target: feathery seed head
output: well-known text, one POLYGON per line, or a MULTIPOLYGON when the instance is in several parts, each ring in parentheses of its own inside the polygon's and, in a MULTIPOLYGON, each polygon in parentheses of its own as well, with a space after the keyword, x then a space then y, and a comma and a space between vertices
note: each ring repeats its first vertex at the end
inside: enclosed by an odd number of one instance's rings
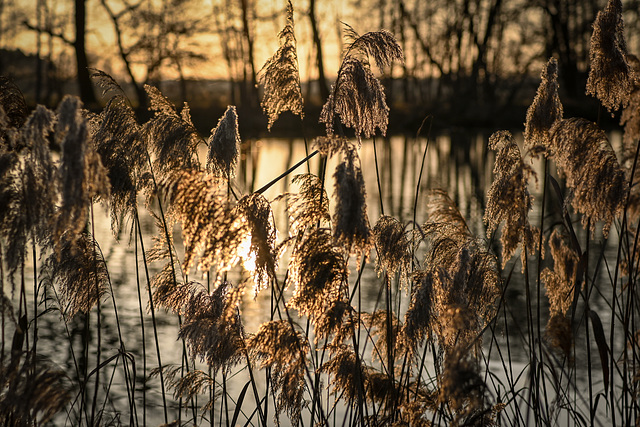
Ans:
POLYGON ((179 170, 199 167, 199 162, 196 155, 198 145, 201 140, 191 120, 188 106, 186 104, 180 114, 170 101, 156 88, 145 84, 145 89, 150 102, 149 110, 155 113, 153 118, 144 125, 143 132, 149 150, 155 155, 154 164, 154 170, 163 177, 179 170))
POLYGON ((400 221, 395 218, 384 215, 377 222, 373 230, 373 234, 375 245, 378 255, 376 263, 376 271, 379 275, 385 270, 390 276, 398 272, 401 274, 401 279, 402 283, 406 283, 412 255, 410 242, 406 234, 404 226, 400 221))
POLYGON ((180 329, 179 338, 184 338, 194 359, 197 355, 216 371, 220 369, 228 369, 240 361, 242 355, 241 351, 244 347, 240 321, 236 308, 236 301, 229 297, 229 290, 232 286, 227 283, 223 283, 210 293, 206 292, 202 287, 192 288, 185 306, 183 322, 180 329), (236 312, 235 316, 228 317, 224 315, 228 311, 236 312))
POLYGON ((297 309, 302 314, 319 318, 333 302, 339 300, 342 287, 347 278, 348 271, 346 263, 340 251, 333 247, 331 236, 325 229, 314 228, 305 234, 295 246, 290 260, 289 281, 295 284, 293 295, 288 304, 292 307, 297 309))
POLYGON ((142 134, 142 129, 135 117, 135 113, 122 93, 116 91, 116 95, 111 98, 104 109, 97 117, 95 129, 92 133, 92 138, 96 145, 96 149, 108 173, 111 189, 110 205, 111 209, 111 224, 113 233, 117 234, 120 228, 123 217, 133 217, 137 206, 137 191, 143 182, 139 178, 148 168, 148 155, 142 134))
POLYGON ((286 410, 294 425, 299 421, 303 404, 303 395, 306 388, 304 377, 306 370, 306 363, 305 356, 309 351, 309 345, 301 332, 296 332, 288 322, 284 320, 266 322, 262 324, 256 334, 249 339, 247 345, 251 351, 261 362, 261 368, 271 368, 273 393, 280 392, 276 404, 276 416, 284 410, 286 410))
POLYGON ((554 261, 554 267, 553 271, 547 268, 542 273, 542 280, 545 285, 547 295, 550 305, 549 310, 552 316, 558 314, 565 316, 572 303, 579 260, 578 255, 565 243, 565 239, 556 228, 554 229, 549 239, 550 252, 554 261))
POLYGON ((360 359, 350 346, 342 345, 336 348, 332 348, 332 357, 320 367, 320 371, 333 376, 331 383, 332 387, 332 392, 337 396, 342 395, 345 399, 347 404, 351 405, 355 405, 360 392, 364 390, 365 378, 366 372, 361 363, 360 359))
POLYGON ((287 23, 278 36, 280 45, 278 50, 264 65, 259 74, 260 83, 264 86, 264 96, 261 104, 268 117, 268 126, 269 130, 282 112, 289 111, 304 118, 302 97, 294 31, 293 8, 290 0, 287 4, 287 23))
POLYGON ((310 174, 304 174, 295 176, 291 183, 299 185, 299 192, 290 196, 287 202, 287 209, 290 219, 291 235, 296 235, 304 230, 308 227, 313 226, 319 222, 330 223, 331 219, 329 211, 329 200, 323 185, 317 176, 310 174))
POLYGON ((199 255, 198 269, 207 272, 213 265, 217 265, 219 273, 230 270, 240 260, 242 244, 249 238, 249 224, 239 216, 235 210, 227 201, 222 180, 201 170, 181 171, 162 184, 171 206, 170 214, 175 220, 183 222, 183 233, 185 241, 185 255, 183 266, 187 272, 192 266, 199 255))
POLYGON ((333 218, 333 235, 335 244, 345 248, 348 253, 357 255, 358 259, 367 258, 372 244, 372 236, 367 213, 365 184, 360 167, 360 161, 356 152, 350 150, 342 163, 338 165, 334 174, 335 184, 334 197, 336 201, 336 206, 333 218))
POLYGON ((82 231, 86 225, 88 217, 88 208, 96 196, 108 201, 110 190, 110 186, 107 172, 93 146, 88 133, 87 121, 82 112, 80 100, 76 97, 66 96, 58 107, 57 111, 58 119, 55 129, 55 136, 62 149, 60 180, 62 203, 59 211, 54 233, 54 242, 59 242, 63 233, 73 241, 82 231))
POLYGON ((626 180, 624 172, 619 164, 614 151, 605 133, 595 123, 579 118, 559 120, 554 124, 550 132, 554 157, 558 167, 566 176, 568 185, 572 190, 572 205, 577 212, 583 214, 582 222, 585 226, 589 221, 604 221, 603 234, 606 236, 614 218, 623 208, 626 195, 626 180))
POLYGON ((320 340, 327 340, 332 333, 334 337, 330 344, 332 347, 341 345, 345 339, 351 337, 354 330, 354 324, 355 310, 347 300, 333 300, 320 316, 314 322, 315 330, 315 338, 314 343, 317 345, 320 340))
POLYGON ((45 262, 45 269, 50 272, 51 282, 59 284, 62 307, 62 311, 66 313, 65 319, 69 320, 79 311, 87 314, 99 300, 107 292, 109 279, 105 261, 102 255, 97 242, 90 234, 83 232, 73 241, 67 238, 63 238, 59 246, 59 254, 52 254, 45 262))
POLYGON ((249 243, 248 254, 240 254, 243 258, 244 265, 251 271, 255 285, 254 290, 255 294, 268 286, 270 280, 274 278, 277 267, 278 254, 276 248, 277 232, 272 210, 270 204, 265 197, 257 192, 242 198, 235 209, 237 213, 248 224, 250 240, 246 240, 244 244, 249 243))
POLYGON ((484 220, 487 225, 487 235, 491 235, 498 227, 504 221, 501 238, 502 248, 502 263, 503 267, 514 254, 520 244, 524 245, 521 254, 523 270, 525 263, 525 255, 528 249, 532 254, 535 242, 536 229, 530 225, 528 218, 529 212, 532 208, 532 198, 528 189, 528 183, 530 176, 537 180, 536 175, 531 166, 524 163, 521 157, 519 148, 513 140, 512 135, 506 131, 499 131, 490 136, 489 147, 498 151, 494 168, 494 180, 487 194, 487 205, 484 216, 484 220))
POLYGON ((333 86, 332 91, 321 112, 319 121, 325 124, 328 137, 333 136, 335 119, 339 116, 341 123, 354 129, 357 137, 363 135, 368 138, 375 134, 376 127, 385 136, 388 123, 388 116, 389 108, 386 103, 386 97, 383 87, 380 82, 373 74, 367 65, 355 57, 345 57, 340 68, 336 82, 333 86))
POLYGON ((604 10, 599 12, 594 23, 590 49, 590 66, 586 93, 595 96, 608 111, 612 113, 628 103, 628 97, 633 87, 633 82, 637 78, 630 69, 627 60, 627 50, 624 35, 624 25, 622 17, 622 4, 620 0, 609 0, 604 10))
POLYGON ((213 130, 207 142, 209 149, 207 160, 207 170, 214 175, 229 178, 235 176, 235 170, 238 160, 240 141, 241 143, 238 127, 238 121, 236 107, 231 105, 227 107, 224 116, 219 119, 217 126, 213 130))
POLYGON ((547 151, 550 145, 549 130, 556 120, 562 119, 563 113, 563 108, 558 93, 558 66, 556 58, 550 58, 541 73, 541 82, 537 90, 536 96, 527 111, 524 136, 524 145, 526 150, 532 157, 537 158, 539 154, 547 151))
POLYGON ((396 60, 402 60, 403 56, 401 48, 391 33, 384 30, 367 33, 360 37, 351 27, 347 26, 347 36, 351 41, 348 46, 330 95, 323 107, 319 121, 326 124, 327 137, 333 136, 335 121, 339 115, 341 121, 345 126, 354 128, 357 138, 364 134, 367 138, 375 134, 375 129, 379 128, 382 134, 386 134, 389 109, 387 105, 384 89, 378 79, 373 74, 368 63, 368 56, 372 57, 381 70, 396 60))

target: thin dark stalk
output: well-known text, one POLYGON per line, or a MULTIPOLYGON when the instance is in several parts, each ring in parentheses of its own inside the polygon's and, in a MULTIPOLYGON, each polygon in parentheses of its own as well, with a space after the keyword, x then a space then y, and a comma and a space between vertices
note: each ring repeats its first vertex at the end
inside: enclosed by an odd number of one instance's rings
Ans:
POLYGON ((142 294, 140 286, 140 279, 138 251, 138 239, 143 237, 139 236, 138 227, 134 227, 135 239, 135 246, 134 250, 135 256, 135 262, 136 280, 138 300, 138 305, 140 317, 141 334, 142 344, 143 370, 143 382, 142 386, 143 400, 143 427, 146 427, 146 384, 147 376, 146 347, 146 342, 143 307, 142 302, 142 294))
MULTIPOLYGON (((98 283, 98 276, 97 267, 98 257, 96 252, 95 243, 93 245, 93 271, 95 282, 96 293, 97 319, 96 323, 97 329, 96 367, 100 367, 102 334, 101 319, 100 283, 98 283)), ((91 426, 96 425, 95 418, 96 404, 97 404, 100 379, 100 370, 96 369, 95 383, 94 388, 94 393, 91 412, 91 426)), ((93 211, 93 205, 91 204, 90 209, 92 233, 92 240, 95 233, 93 211)))
POLYGON ((32 248, 34 284, 34 291, 33 302, 34 306, 33 335, 33 358, 32 363, 33 371, 36 372, 37 354, 38 326, 38 282, 37 257, 35 243, 35 239, 32 239, 32 248))
POLYGON ((288 169, 280 175, 259 189, 255 191, 255 193, 262 194, 268 189, 276 183, 288 175, 300 166, 306 162, 320 152, 316 150, 310 154, 288 169))
POLYGON ((156 351, 159 368, 159 374, 161 385, 161 390, 163 402, 164 415, 165 423, 168 423, 168 418, 166 398, 164 377, 158 338, 156 318, 155 317, 155 310, 153 300, 153 296, 151 288, 150 277, 148 269, 148 264, 146 258, 146 254, 142 237, 142 231, 138 215, 136 210, 134 221, 135 219, 137 229, 140 236, 140 244, 143 257, 143 262, 145 270, 148 294, 149 296, 149 305, 152 317, 152 320, 156 351))
MULTIPOLYGON (((549 406, 547 397, 546 382, 544 379, 544 363, 542 342, 541 313, 541 307, 542 303, 541 296, 541 289, 542 285, 541 280, 542 257, 543 243, 543 236, 546 200, 547 182, 548 164, 548 159, 544 157, 543 186, 540 217, 540 227, 539 225, 540 234, 538 242, 537 255, 538 253, 537 264, 536 279, 537 285, 536 290, 537 314, 536 318, 537 322, 538 348, 540 363, 540 371, 539 375, 542 380, 544 403, 544 408, 548 410, 549 406)), ((548 420, 549 415, 547 412, 546 416, 548 420)))
POLYGON ((374 157, 377 183, 379 195, 380 209, 380 215, 384 215, 384 208, 380 176, 378 164, 377 150, 376 145, 376 139, 374 135, 373 139, 374 157))

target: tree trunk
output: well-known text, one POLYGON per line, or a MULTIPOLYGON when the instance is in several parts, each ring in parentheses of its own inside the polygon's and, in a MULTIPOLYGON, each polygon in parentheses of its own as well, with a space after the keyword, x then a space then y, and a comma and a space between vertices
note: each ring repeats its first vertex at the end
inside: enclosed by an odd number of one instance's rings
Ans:
POLYGON ((313 40, 316 47, 316 59, 318 70, 318 81, 323 105, 329 96, 329 89, 326 80, 324 70, 323 60, 322 47, 316 20, 315 11, 315 0, 310 0, 309 11, 309 15, 313 36, 313 40))
POLYGON ((75 0, 75 37, 74 46, 77 64, 77 76, 81 98, 86 107, 90 107, 97 104, 97 102, 93 88, 88 67, 88 62, 86 52, 85 38, 86 34, 86 0, 75 0))

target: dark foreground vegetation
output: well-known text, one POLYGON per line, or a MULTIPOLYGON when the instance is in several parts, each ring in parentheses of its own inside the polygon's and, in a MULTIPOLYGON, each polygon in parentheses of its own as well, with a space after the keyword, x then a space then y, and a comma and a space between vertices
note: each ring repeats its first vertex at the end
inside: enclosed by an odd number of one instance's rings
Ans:
MULTIPOLYGON (((598 123, 566 116, 558 92, 558 60, 552 57, 543 69, 538 90, 526 114, 522 148, 508 131, 496 131, 487 142, 495 154, 494 180, 485 198, 486 236, 473 235, 448 193, 437 189, 421 195, 418 177, 412 221, 404 223, 386 214, 381 198, 380 217, 369 223, 362 168, 380 166, 360 164, 361 142, 387 132, 390 111, 377 72, 403 60, 403 50, 392 34, 383 30, 360 35, 347 26, 343 60, 319 117, 326 134, 307 143, 307 158, 322 157, 320 174, 301 174, 292 179, 298 190, 268 201, 262 194, 275 181, 289 178, 290 170, 251 194, 241 194, 233 181, 240 163, 237 109, 230 105, 205 141, 195 129, 187 104, 178 110, 156 87, 145 86, 151 117, 141 124, 117 82, 103 71, 91 71, 107 102, 99 113, 88 112, 77 97, 65 96, 54 111, 40 105, 30 113, 20 92, 8 80, 2 80, 0 120, 0 223, 1 277, 0 422, 4 425, 147 425, 149 385, 159 388, 165 424, 176 425, 272 425, 275 419, 295 425, 631 425, 639 422, 640 350, 638 336, 639 197, 636 182, 640 132, 640 66, 624 45, 620 1, 611 0, 594 21, 586 92, 598 100, 604 113, 622 110, 623 144, 616 153, 598 123), (141 338, 156 343, 139 357, 127 350, 133 337, 117 330, 116 345, 102 341, 104 313, 120 318, 109 267, 94 234, 98 202, 109 207, 113 232, 135 247, 141 338), (158 309, 174 313, 184 357, 180 366, 164 365, 155 322, 158 309), (49 362, 38 346, 49 318, 62 320, 67 334, 57 339, 71 354, 74 368, 66 373, 49 362), (247 330, 241 302, 245 293, 270 297, 271 311, 255 330, 247 330), (374 263, 380 292, 374 310, 363 310, 361 271, 374 263), (505 296, 514 286, 524 286, 526 322, 515 322, 514 308, 505 296), (277 233, 271 203, 286 202, 289 233, 277 233), (115 373, 124 381, 126 405, 107 405, 115 373), (146 248, 141 216, 156 221, 155 246, 146 248), (524 346, 530 360, 523 366, 512 361, 513 346, 524 346), (239 392, 229 392, 229 380, 241 373, 246 380, 239 392), (70 327, 84 328, 81 344, 71 339, 70 327), (534 201, 529 191, 531 184, 542 187, 542 197, 534 201), (529 160, 541 161, 544 174, 537 176, 529 160), (616 246, 614 258, 604 257, 606 245, 616 246), (326 158, 339 159, 335 170, 327 170, 326 158), (203 144, 208 148, 206 162, 196 156, 203 144), (508 339, 513 329, 522 337, 516 344, 508 339), (528 217, 534 208, 539 212, 533 224, 528 217)), ((285 110, 302 118, 303 106, 291 4, 286 25, 279 35, 280 47, 258 74, 269 128, 285 110)), ((419 133, 428 133, 428 119, 419 133)))

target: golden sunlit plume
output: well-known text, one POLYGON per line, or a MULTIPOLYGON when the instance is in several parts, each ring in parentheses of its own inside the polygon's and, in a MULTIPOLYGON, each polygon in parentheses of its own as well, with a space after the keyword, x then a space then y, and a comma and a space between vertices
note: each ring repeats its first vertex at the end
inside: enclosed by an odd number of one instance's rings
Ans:
POLYGON ((499 131, 490 136, 489 145, 491 149, 498 151, 493 171, 494 179, 487 193, 487 205, 484 216, 484 220, 487 225, 487 235, 490 236, 504 222, 501 232, 502 256, 503 268, 515 253, 519 245, 522 245, 521 258, 523 270, 526 262, 525 255, 534 253, 535 238, 539 231, 530 225, 528 215, 532 208, 533 199, 528 190, 528 182, 531 177, 537 180, 537 176, 530 165, 524 163, 520 151, 511 134, 507 131, 499 131))
POLYGON ((331 236, 326 229, 314 228, 304 234, 296 244, 290 259, 289 282, 295 284, 293 295, 288 304, 292 307, 297 309, 301 314, 317 318, 321 316, 333 302, 341 299, 341 292, 348 275, 347 265, 340 251, 333 247, 331 236))
POLYGON ((337 78, 330 95, 323 107, 319 122, 325 123, 327 136, 331 137, 334 133, 336 116, 339 116, 341 123, 354 129, 358 138, 363 134, 367 138, 375 134, 375 129, 379 128, 382 134, 386 134, 389 109, 387 105, 384 89, 378 79, 373 75, 367 57, 372 57, 378 67, 382 70, 396 60, 403 60, 402 50, 393 35, 387 31, 383 30, 372 32, 359 36, 352 28, 347 25, 346 30, 347 37, 350 41, 346 47, 346 52, 339 70, 337 78))
POLYGON ((328 196, 321 182, 317 176, 310 174, 305 174, 294 176, 292 183, 298 185, 299 189, 298 193, 292 194, 286 194, 287 198, 287 210, 290 220, 290 235, 295 236, 304 231, 307 227, 314 226, 319 223, 330 223, 329 204, 328 196))
POLYGON ((54 113, 42 106, 38 106, 19 129, 6 128, 5 135, 7 144, 0 147, 0 206, 0 233, 7 238, 4 255, 11 277, 15 273, 19 265, 24 262, 26 243, 31 238, 34 244, 46 245, 50 243, 51 235, 50 228, 54 219, 56 204, 58 200, 58 170, 52 158, 49 146, 49 137, 53 132, 56 118, 54 113), (11 149, 11 147, 22 148, 21 155, 11 149))
POLYGON ((376 272, 380 275, 385 271, 391 276, 396 273, 400 274, 401 283, 406 284, 410 270, 412 254, 410 241, 407 237, 404 225, 397 219, 386 215, 380 217, 373 230, 373 235, 376 249, 378 256, 376 262, 376 272))
POLYGON ((254 283, 254 291, 256 295, 261 290, 266 288, 275 276, 277 265, 278 255, 276 247, 277 232, 271 207, 266 198, 258 193, 254 193, 241 199, 235 209, 235 213, 244 220, 249 230, 249 234, 244 237, 244 251, 239 253, 246 268, 251 272, 254 283))
POLYGON ((587 93, 596 97, 608 111, 612 113, 622 107, 626 106, 628 102, 628 97, 633 88, 633 83, 636 78, 627 61, 627 50, 624 35, 624 25, 622 15, 622 4, 620 0, 609 0, 604 10, 599 12, 594 23, 589 52, 590 56, 590 65, 587 86, 587 93))
POLYGON ((566 244, 566 240, 557 229, 554 229, 549 239, 550 252, 554 262, 553 270, 548 268, 542 271, 541 279, 544 284, 549 302, 549 318, 546 328, 546 335, 552 347, 560 349, 566 357, 570 358, 573 336, 571 325, 571 321, 567 316, 569 309, 573 303, 579 262, 579 256, 566 244))
MULTIPOLYGON (((90 139, 87 121, 82 110, 81 101, 77 97, 66 96, 57 109, 57 115, 58 119, 55 128, 55 137, 62 150, 60 173, 60 184, 61 204, 57 217, 53 241, 60 242, 63 236, 73 242, 86 226, 89 215, 89 207, 95 197, 99 197, 105 200, 109 200, 110 186, 107 171, 103 165, 90 139)), ((56 250, 60 251, 59 244, 56 250)))
MULTIPOLYGON (((626 179, 625 174, 619 164, 615 153, 605 133, 595 123, 579 118, 573 118, 558 121, 553 126, 550 133, 552 142, 553 156, 560 172, 566 176, 567 184, 572 190, 570 197, 571 203, 575 210, 583 215, 582 222, 585 227, 588 221, 604 221, 603 233, 606 237, 614 217, 623 209, 626 193, 626 179)), ((594 232, 595 226, 589 231, 594 232)))
POLYGON ((260 360, 262 368, 271 368, 272 389, 277 396, 276 405, 276 418, 279 413, 286 411, 294 425, 300 420, 301 412, 304 401, 303 396, 307 385, 305 381, 306 362, 305 357, 309 352, 309 345, 302 333, 294 331, 291 325, 285 320, 266 322, 262 324, 256 334, 248 339, 247 346, 255 357, 260 360))
POLYGON ((351 150, 346 153, 345 159, 336 167, 334 175, 335 184, 334 189, 334 197, 336 201, 336 206, 333 218, 333 231, 334 243, 338 246, 344 247, 347 253, 356 255, 358 259, 367 259, 373 243, 367 212, 365 185, 360 166, 360 159, 355 151, 351 150))
POLYGON ((111 187, 109 203, 111 211, 111 224, 113 233, 117 235, 121 227, 121 220, 133 218, 137 209, 137 193, 143 182, 140 178, 148 169, 148 156, 142 133, 142 128, 138 123, 133 110, 121 87, 114 81, 112 77, 101 71, 95 69, 92 75, 99 86, 103 88, 103 95, 112 95, 104 109, 94 118, 91 135, 102 163, 108 171, 108 175, 111 187))
POLYGON ((98 303, 100 298, 108 292, 109 278, 106 263, 100 251, 98 244, 90 234, 84 232, 77 236, 75 240, 63 237, 58 249, 58 254, 54 253, 46 260, 44 265, 46 273, 45 282, 50 286, 57 285, 59 289, 61 310, 65 314, 65 318, 68 322, 79 312, 87 313, 98 303))
POLYGON ((185 339, 193 359, 198 358, 213 368, 214 373, 221 369, 228 369, 240 361, 242 355, 241 351, 244 347, 239 316, 236 306, 237 301, 230 297, 230 291, 233 287, 228 283, 221 283, 213 292, 209 293, 201 286, 193 285, 183 311, 184 319, 178 336, 185 339), (228 317, 224 315, 228 312, 236 314, 228 317))
POLYGON ((206 167, 208 172, 216 176, 227 178, 234 177, 236 173, 235 169, 237 164, 239 152, 239 147, 241 142, 238 127, 238 120, 235 106, 228 106, 223 116, 219 120, 217 126, 213 129, 207 142, 209 149, 206 167))
POLYGON ((145 89, 150 102, 149 110, 155 113, 153 118, 144 125, 143 132, 149 151, 155 155, 154 164, 154 172, 162 178, 176 171, 199 167, 199 162, 196 155, 198 145, 202 141, 191 120, 189 109, 186 103, 179 114, 170 101, 156 88, 145 85, 145 89))
POLYGON ((524 150, 532 157, 537 158, 540 153, 545 153, 549 150, 551 143, 549 135, 549 131, 552 125, 558 120, 563 118, 563 107, 560 100, 558 92, 559 87, 558 80, 558 64, 556 58, 550 58, 541 73, 541 82, 537 90, 536 96, 527 111, 524 135, 524 150))
POLYGON ((207 272, 215 265, 220 273, 227 271, 239 262, 241 246, 250 232, 248 223, 240 217, 227 200, 226 193, 222 188, 223 180, 199 170, 183 171, 166 181, 163 185, 171 206, 170 214, 177 221, 181 221, 183 225, 183 234, 185 242, 185 255, 183 263, 184 269, 188 272, 199 256, 198 267, 202 272, 207 272))
POLYGON ((303 118, 303 103, 294 30, 293 10, 292 1, 288 0, 286 13, 287 23, 278 35, 280 46, 278 50, 264 65, 260 72, 260 82, 264 87, 264 96, 261 104, 268 117, 268 127, 269 131, 282 112, 289 111, 303 118))
MULTIPOLYGON (((434 213, 423 227, 426 234, 427 251, 424 263, 434 276, 425 278, 429 281, 423 285, 431 286, 431 289, 426 288, 423 293, 412 294, 412 298, 419 297, 430 297, 430 301, 420 302, 420 304, 428 304, 432 312, 432 329, 437 335, 441 347, 449 349, 461 342, 469 344, 475 342, 478 349, 480 331, 493 317, 495 310, 494 302, 499 294, 500 277, 496 258, 485 246, 483 242, 472 235, 454 203, 445 192, 440 191, 430 194, 428 201, 428 211, 434 213)), ((424 334, 424 322, 429 319, 419 319, 416 339, 424 334)))

